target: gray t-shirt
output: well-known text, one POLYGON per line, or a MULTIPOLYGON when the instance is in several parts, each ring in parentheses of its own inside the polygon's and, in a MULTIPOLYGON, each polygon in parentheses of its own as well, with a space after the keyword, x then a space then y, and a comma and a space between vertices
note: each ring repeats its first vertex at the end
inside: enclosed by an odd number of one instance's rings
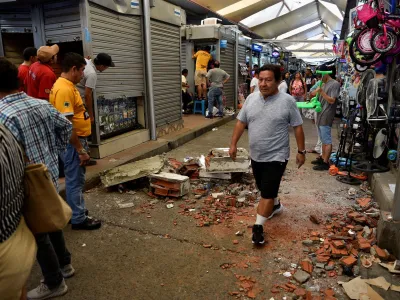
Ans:
POLYGON ((85 101, 85 87, 88 87, 92 89, 95 89, 97 81, 97 73, 96 68, 92 61, 85 58, 86 64, 84 72, 84 75, 81 81, 76 86, 80 94, 83 101, 85 101))
POLYGON ((226 79, 230 77, 230 75, 223 70, 219 68, 216 68, 209 70, 206 76, 209 80, 211 82, 211 86, 218 87, 223 87, 223 83, 226 79))
POLYGON ((337 99, 340 93, 340 83, 333 79, 331 79, 326 83, 322 86, 322 90, 329 96, 333 98, 335 98, 335 103, 331 104, 327 101, 320 94, 319 100, 321 103, 322 109, 321 113, 318 114, 317 120, 318 120, 317 124, 320 126, 332 126, 333 122, 336 112, 337 103, 337 99))
POLYGON ((303 124, 301 115, 292 96, 286 93, 279 93, 264 100, 262 93, 251 93, 247 98, 237 118, 242 122, 248 124, 248 128, 250 155, 252 159, 258 162, 267 162, 276 161, 283 162, 289 159, 290 154, 289 139, 289 126, 295 127, 303 124))

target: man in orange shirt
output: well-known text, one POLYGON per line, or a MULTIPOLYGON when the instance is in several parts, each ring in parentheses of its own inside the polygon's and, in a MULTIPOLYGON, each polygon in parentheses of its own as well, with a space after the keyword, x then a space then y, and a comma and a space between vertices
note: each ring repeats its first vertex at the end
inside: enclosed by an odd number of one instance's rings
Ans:
POLYGON ((19 66, 18 71, 18 77, 20 85, 19 90, 19 91, 23 91, 26 92, 25 84, 24 83, 29 71, 30 66, 37 61, 37 49, 34 47, 29 47, 25 49, 24 50, 23 52, 24 62, 19 66))
POLYGON ((83 192, 85 181, 86 166, 90 159, 87 137, 91 135, 91 123, 89 114, 84 105, 81 97, 75 85, 81 81, 86 64, 85 59, 80 55, 76 53, 67 53, 64 58, 62 65, 62 71, 61 75, 57 80, 50 93, 50 103, 67 118, 72 122, 73 130, 69 145, 67 147, 64 157, 64 168, 65 176, 67 201, 73 211, 71 222, 73 230, 92 230, 101 228, 101 222, 86 215, 85 202, 83 196, 83 192))
POLYGON ((30 66, 28 76, 26 77, 25 84, 27 90, 27 94, 32 97, 49 101, 49 95, 52 88, 57 78, 51 66, 51 64, 56 62, 57 57, 56 57, 59 51, 59 47, 56 44, 52 46, 43 46, 38 49, 37 54, 38 62, 36 62, 30 66))
POLYGON ((207 90, 207 78, 206 80, 207 70, 208 64, 212 57, 210 53, 210 48, 208 45, 204 50, 200 50, 195 53, 193 51, 193 55, 192 58, 197 60, 196 61, 195 81, 195 85, 197 86, 197 95, 198 99, 206 100, 207 90))

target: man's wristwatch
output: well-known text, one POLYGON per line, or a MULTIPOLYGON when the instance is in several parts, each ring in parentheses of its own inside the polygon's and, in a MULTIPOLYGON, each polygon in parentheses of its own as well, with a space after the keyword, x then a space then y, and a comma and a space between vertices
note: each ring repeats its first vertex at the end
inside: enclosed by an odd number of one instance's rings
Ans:
POLYGON ((300 154, 304 155, 308 152, 305 150, 301 150, 303 151, 298 150, 298 154, 300 154))
POLYGON ((83 147, 78 153, 79 155, 83 155, 88 153, 83 147))

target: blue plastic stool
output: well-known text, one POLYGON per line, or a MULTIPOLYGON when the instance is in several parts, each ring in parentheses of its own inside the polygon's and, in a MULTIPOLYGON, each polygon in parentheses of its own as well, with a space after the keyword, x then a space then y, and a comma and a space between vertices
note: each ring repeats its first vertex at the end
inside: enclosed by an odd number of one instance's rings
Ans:
POLYGON ((205 116, 206 107, 205 106, 206 101, 199 100, 195 100, 194 103, 193 112, 194 114, 199 113, 200 113, 205 116), (200 109, 199 107, 200 105, 200 109))

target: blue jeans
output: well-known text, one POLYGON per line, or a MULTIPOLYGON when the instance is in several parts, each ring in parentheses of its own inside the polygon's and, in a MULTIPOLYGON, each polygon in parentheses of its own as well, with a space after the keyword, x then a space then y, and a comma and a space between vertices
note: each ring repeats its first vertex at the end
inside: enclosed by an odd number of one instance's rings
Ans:
MULTIPOLYGON (((65 154, 64 159, 64 165, 67 201, 72 210, 71 224, 79 224, 85 221, 86 217, 85 212, 85 202, 83 196, 83 191, 85 183, 85 177, 86 169, 84 166, 80 166, 80 161, 78 153, 72 145, 68 144, 65 154)), ((80 141, 83 147, 88 151, 88 143, 86 138, 79 138, 80 141)))
POLYGON ((208 94, 208 110, 212 117, 213 113, 213 110, 215 97, 217 99, 217 103, 220 115, 223 115, 223 103, 222 98, 223 92, 221 88, 217 87, 210 87, 208 94))

